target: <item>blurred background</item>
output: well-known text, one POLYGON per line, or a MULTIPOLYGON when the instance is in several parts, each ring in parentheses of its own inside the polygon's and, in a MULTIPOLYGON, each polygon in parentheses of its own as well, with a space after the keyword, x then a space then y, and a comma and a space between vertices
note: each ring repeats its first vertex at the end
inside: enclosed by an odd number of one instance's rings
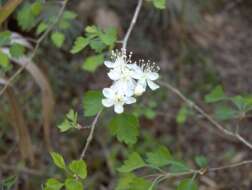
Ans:
MULTIPOLYGON (((81 34, 87 25, 95 25, 105 29, 112 26, 118 30, 118 39, 122 39, 128 27, 137 4, 137 0, 71 0, 67 6, 68 10, 74 11, 78 16, 71 24, 71 28, 65 33, 66 41, 61 49, 57 49, 48 39, 43 42, 35 59, 36 64, 40 69, 49 85, 45 84, 46 94, 42 94, 38 84, 29 73, 25 72, 18 76, 13 86, 0 99, 0 180, 10 176, 16 176, 16 184, 14 188, 22 190, 39 189, 48 177, 55 176, 57 169, 52 163, 45 140, 47 138, 50 142, 50 148, 63 154, 66 160, 77 159, 84 145, 89 129, 75 130, 67 133, 61 134, 56 126, 61 123, 70 107, 79 113, 79 124, 88 125, 93 121, 89 118, 82 117, 83 113, 82 101, 84 92, 91 89, 101 89, 110 84, 104 66, 100 66, 94 73, 87 72, 82 69, 82 64, 86 57, 92 54, 92 50, 86 50, 82 53, 73 56, 69 51, 75 38, 81 34), (33 157, 32 161, 26 159, 24 153, 27 146, 21 146, 27 143, 31 144, 33 157), (43 134, 43 127, 46 122, 51 127, 47 137, 43 134), (31 143, 26 141, 19 136, 30 136, 31 143), (16 127, 17 123, 26 127, 27 131, 16 127), (56 104, 53 110, 52 101, 56 104)), ((128 49, 133 52, 133 59, 143 58, 152 60, 160 66, 161 80, 170 82, 210 113, 214 115, 215 106, 204 104, 204 96, 210 92, 216 85, 220 84, 224 87, 226 95, 249 94, 252 90, 252 55, 252 0, 167 0, 167 6, 165 10, 156 10, 148 1, 144 1, 137 23, 128 42, 128 49)), ((178 158, 183 158, 191 166, 196 155, 202 155, 206 157, 210 166, 218 166, 251 158, 251 151, 240 143, 225 137, 211 128, 209 123, 190 110, 186 119, 178 119, 178 114, 185 105, 180 99, 162 87, 159 91, 142 96, 137 104, 129 108, 136 115, 140 117, 141 132, 140 139, 134 147, 141 153, 160 144, 166 145, 178 158)), ((113 111, 103 114, 95 133, 95 137, 87 154, 88 172, 87 189, 104 190, 114 189, 118 179, 116 169, 122 162, 130 149, 118 142, 111 135, 106 127, 113 111)), ((199 177, 200 190, 252 190, 252 165, 235 169, 222 171, 199 177)), ((36 38, 36 30, 23 31, 18 24, 15 12, 2 27, 19 33, 28 38, 36 38)), ((251 116, 242 121, 241 135, 252 141, 251 130, 251 116)), ((55 16, 56 12, 61 7, 52 1, 46 1, 46 13, 43 17, 55 16)), ((173 181, 168 181, 159 186, 160 190, 166 190, 173 189, 173 181)), ((235 124, 235 120, 222 120, 223 124, 231 128, 235 124)), ((14 65, 12 70, 4 76, 10 76, 18 67, 14 65)), ((120 42, 115 46, 120 49, 120 42)))

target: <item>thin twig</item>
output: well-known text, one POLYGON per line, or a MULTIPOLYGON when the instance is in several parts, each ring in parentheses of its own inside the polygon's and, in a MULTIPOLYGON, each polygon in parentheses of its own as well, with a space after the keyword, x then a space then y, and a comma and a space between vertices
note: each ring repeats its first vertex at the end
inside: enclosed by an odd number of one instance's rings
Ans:
MULTIPOLYGON (((40 46, 42 42, 47 36, 55 26, 58 22, 62 16, 66 7, 68 0, 64 0, 63 3, 62 7, 59 12, 56 19, 55 20, 47 29, 39 39, 38 39, 33 51, 30 56, 29 59, 32 60, 36 54, 38 49, 40 46)), ((32 61, 28 62, 19 68, 9 79, 6 83, 4 87, 2 88, 0 92, 0 97, 8 87, 9 86, 11 85, 14 80, 25 68, 25 67, 32 61)))
POLYGON ((134 13, 134 15, 131 21, 130 25, 124 38, 123 41, 122 49, 125 50, 126 50, 128 40, 131 33, 135 25, 140 11, 142 6, 143 0, 138 0, 138 3, 134 13))
POLYGON ((95 128, 98 121, 98 119, 102 111, 102 110, 98 112, 92 123, 90 132, 85 145, 80 157, 80 159, 83 159, 84 158, 88 148, 93 138, 95 128))
POLYGON ((235 138, 244 144, 251 149, 252 149, 252 144, 250 143, 242 137, 237 133, 234 133, 228 130, 223 126, 219 123, 207 113, 195 103, 183 95, 179 90, 168 83, 166 82, 160 81, 159 84, 165 87, 174 93, 181 98, 184 102, 188 104, 188 106, 192 107, 193 108, 203 116, 215 127, 222 132, 227 135, 235 138))

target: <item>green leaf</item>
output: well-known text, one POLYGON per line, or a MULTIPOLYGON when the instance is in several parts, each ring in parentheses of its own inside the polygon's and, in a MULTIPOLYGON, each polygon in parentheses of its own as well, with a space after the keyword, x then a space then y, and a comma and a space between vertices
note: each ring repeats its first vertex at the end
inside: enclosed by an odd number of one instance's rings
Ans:
POLYGON ((94 52, 101 53, 106 47, 106 46, 103 42, 98 39, 94 39, 90 41, 90 47, 94 50, 96 51, 94 52))
POLYGON ((5 70, 7 70, 10 66, 9 62, 9 58, 7 54, 3 53, 0 49, 0 67, 4 69, 5 70))
POLYGON ((80 177, 81 179, 85 179, 87 176, 87 168, 86 163, 82 160, 74 160, 76 161, 72 161, 69 165, 69 167, 70 171, 71 171, 76 175, 80 177))
POLYGON ((232 97, 231 99, 235 106, 241 111, 245 111, 247 106, 246 99, 245 99, 241 96, 234 96, 236 97, 232 97))
POLYGON ((10 43, 11 32, 7 31, 3 31, 5 32, 0 32, 0 46, 2 46, 6 45, 10 43))
POLYGON ((17 180, 16 176, 11 176, 6 178, 1 181, 0 182, 0 187, 4 188, 2 189, 5 190, 10 190, 14 188, 13 186, 14 186, 17 180))
POLYGON ((115 189, 116 190, 147 190, 151 186, 151 182, 141 177, 138 177, 131 173, 125 173, 124 175, 120 177, 119 181, 115 189))
POLYGON ((166 7, 166 0, 152 0, 154 7, 158 9, 165 9, 166 7))
POLYGON ((85 60, 82 66, 83 69, 90 72, 94 72, 97 68, 98 67, 103 64, 104 60, 104 55, 102 54, 98 54, 100 55, 91 56, 85 59, 85 60))
POLYGON ((226 120, 234 118, 237 113, 236 111, 229 107, 225 106, 218 106, 215 110, 214 114, 217 119, 222 120, 226 120))
POLYGON ((99 30, 96 26, 92 25, 93 26, 87 26, 85 29, 86 32, 91 34, 95 34, 98 35, 99 31, 99 30))
POLYGON ((41 2, 38 1, 34 3, 31 5, 31 10, 34 16, 38 16, 41 12, 42 8, 42 6, 41 2))
POLYGON ((215 87, 209 94, 205 96, 205 102, 210 103, 212 103, 225 99, 226 97, 224 93, 223 89, 220 85, 216 87, 215 87))
POLYGON ((87 38, 81 37, 79 37, 75 40, 73 48, 71 49, 71 53, 74 54, 75 54, 81 51, 82 50, 89 44, 90 40, 87 38))
POLYGON ((100 33, 99 36, 102 42, 107 45, 109 46, 114 44, 116 42, 117 38, 117 30, 114 28, 109 28, 104 32, 106 33, 100 33))
POLYGON ((61 154, 54 152, 52 152, 50 153, 52 158, 55 165, 62 169, 65 169, 66 165, 65 167, 65 162, 63 157, 61 156, 63 155, 59 155, 61 154))
POLYGON ((20 56, 24 55, 25 49, 22 45, 15 43, 10 47, 10 53, 12 57, 17 58, 22 57, 20 56))
POLYGON ((71 109, 66 115, 66 117, 62 123, 58 126, 57 126, 60 130, 60 132, 65 132, 72 128, 76 128, 78 124, 77 122, 78 118, 78 114, 71 109))
POLYGON ((83 190, 83 186, 82 183, 75 179, 69 178, 67 180, 66 178, 65 184, 66 190, 83 190))
POLYGON ((179 183, 179 184, 177 188, 177 190, 197 190, 198 188, 197 184, 191 179, 185 179, 183 180, 179 183))
POLYGON ((60 32, 53 32, 51 35, 51 39, 54 45, 59 48, 63 45, 65 38, 64 34, 60 32))
POLYGON ((84 112, 85 110, 84 115, 88 117, 93 116, 95 116, 103 107, 101 102, 102 100, 102 92, 93 90, 91 90, 84 94, 83 102, 84 112))
POLYGON ((40 2, 36 2, 32 4, 28 3, 24 4, 22 8, 18 11, 17 16, 18 25, 20 26, 22 30, 27 30, 31 29, 34 25, 36 20, 36 17, 40 14, 41 10, 41 4, 40 2))
POLYGON ((63 186, 64 184, 57 180, 58 179, 51 178, 49 179, 48 179, 45 185, 45 190, 60 190, 63 186))
POLYGON ((118 169, 119 172, 121 172, 125 173, 130 172, 143 167, 146 165, 144 161, 141 157, 137 152, 135 152, 131 154, 127 160, 125 160, 123 165, 119 168, 118 169))
POLYGON ((181 125, 185 123, 188 115, 188 110, 186 106, 182 106, 179 111, 176 118, 176 122, 181 125))
POLYGON ((162 146, 161 145, 158 149, 152 152, 147 153, 147 162, 151 165, 155 167, 162 167, 170 163, 170 162, 172 158, 172 157, 169 151, 166 147, 162 146))
POLYGON ((195 159, 196 164, 200 167, 203 168, 201 167, 206 167, 208 163, 208 161, 206 157, 204 156, 196 156, 195 159))
POLYGON ((71 11, 64 11, 62 18, 68 20, 72 20, 76 18, 77 16, 77 14, 75 12, 71 11))
POLYGON ((151 188, 152 183, 149 181, 141 177, 135 177, 131 183, 130 186, 130 190, 149 190, 150 186, 151 188))
POLYGON ((176 160, 173 160, 169 161, 170 166, 171 164, 170 171, 175 173, 178 172, 185 172, 189 171, 190 168, 182 161, 176 160))
POLYGON ((128 190, 130 188, 130 184, 131 184, 135 177, 135 175, 131 173, 125 173, 125 174, 121 176, 115 189, 116 190, 128 190))
POLYGON ((132 145, 136 143, 137 142, 137 138, 139 135, 139 123, 138 119, 134 115, 126 114, 122 113, 124 114, 117 115, 110 121, 109 126, 112 135, 116 136, 119 141, 122 142, 126 143, 128 145, 132 145))
POLYGON ((38 35, 44 32, 45 32, 48 27, 48 23, 47 25, 46 23, 42 21, 38 26, 36 30, 36 34, 38 35))

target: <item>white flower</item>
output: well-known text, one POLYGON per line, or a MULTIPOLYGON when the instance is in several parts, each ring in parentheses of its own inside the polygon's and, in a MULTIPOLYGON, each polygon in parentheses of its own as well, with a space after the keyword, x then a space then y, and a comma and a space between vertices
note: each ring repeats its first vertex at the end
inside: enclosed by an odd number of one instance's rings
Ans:
POLYGON ((135 95, 139 96, 140 95, 146 90, 147 84, 151 90, 155 90, 159 88, 159 87, 160 86, 153 82, 159 78, 159 73, 158 75, 157 71, 159 68, 154 65, 156 64, 151 65, 150 62, 147 62, 147 64, 143 64, 140 68, 140 66, 134 66, 134 71, 133 78, 138 80, 135 89, 135 95))
POLYGON ((136 102, 136 99, 133 97, 129 97, 124 95, 116 86, 112 86, 111 88, 104 88, 103 90, 103 94, 105 97, 105 99, 102 99, 102 102, 103 106, 107 107, 111 107, 114 106, 114 111, 119 114, 123 112, 124 110, 124 104, 131 104, 136 102))

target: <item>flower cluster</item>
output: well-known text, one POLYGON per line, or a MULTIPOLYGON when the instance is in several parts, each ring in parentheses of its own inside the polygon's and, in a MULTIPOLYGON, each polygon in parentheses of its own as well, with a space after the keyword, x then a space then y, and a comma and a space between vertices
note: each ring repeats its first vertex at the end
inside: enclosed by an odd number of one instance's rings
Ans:
POLYGON ((119 114, 123 112, 125 104, 131 104, 136 102, 136 96, 142 95, 146 91, 147 85, 151 90, 155 90, 159 88, 157 84, 153 82, 159 78, 159 73, 158 75, 159 68, 155 64, 150 62, 151 61, 145 62, 143 59, 138 62, 131 62, 132 52, 127 57, 126 50, 116 51, 112 51, 111 61, 105 61, 104 64, 110 69, 108 73, 109 78, 113 81, 111 87, 103 89, 103 94, 105 98, 101 100, 104 107, 110 107, 114 106, 114 111, 119 114))

